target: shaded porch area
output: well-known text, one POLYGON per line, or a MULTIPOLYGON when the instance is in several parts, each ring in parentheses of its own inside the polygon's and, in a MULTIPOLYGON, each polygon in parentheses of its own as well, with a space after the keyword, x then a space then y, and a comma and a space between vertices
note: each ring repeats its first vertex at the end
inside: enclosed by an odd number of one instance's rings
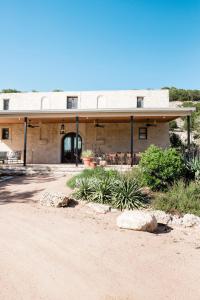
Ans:
POLYGON ((67 162, 64 160, 67 150, 73 157, 73 166, 81 166, 81 154, 83 150, 91 149, 94 153, 94 159, 98 162, 102 159, 106 161, 107 165, 128 165, 132 166, 138 162, 140 156, 140 152, 144 151, 151 143, 163 147, 167 147, 169 138, 168 122, 179 117, 187 117, 188 131, 188 148, 190 145, 190 116, 193 110, 189 108, 185 109, 145 109, 116 110, 107 109, 99 110, 67 110, 66 112, 60 111, 42 111, 20 112, 13 111, 5 112, 0 112, 0 126, 11 127, 12 131, 12 137, 8 142, 11 151, 0 151, 0 162, 3 165, 23 164, 23 166, 30 166, 30 162, 40 164, 49 159, 48 165, 54 163, 67 162), (43 137, 43 129, 45 129, 46 137, 43 137), (71 138, 65 141, 66 136, 71 138), (18 132, 21 135, 17 136, 18 132))

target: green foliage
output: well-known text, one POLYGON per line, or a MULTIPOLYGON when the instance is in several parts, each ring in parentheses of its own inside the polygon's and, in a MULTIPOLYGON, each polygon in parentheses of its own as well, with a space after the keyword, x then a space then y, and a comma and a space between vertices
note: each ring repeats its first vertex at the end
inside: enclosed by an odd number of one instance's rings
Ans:
POLYGON ((191 213, 200 216, 200 184, 197 182, 192 182, 187 185, 182 181, 179 181, 171 187, 167 193, 163 193, 157 194, 152 202, 152 207, 153 205, 154 209, 163 210, 170 213, 191 213))
POLYGON ((169 90, 169 95, 170 101, 200 101, 200 90, 192 90, 178 89, 174 87, 168 88, 169 90))
POLYGON ((20 93, 21 91, 14 89, 3 89, 2 88, 1 93, 20 93))
POLYGON ((55 89, 51 92, 63 92, 63 90, 59 89, 55 89))
POLYGON ((174 133, 170 133, 170 141, 171 147, 180 149, 184 147, 184 144, 183 144, 181 139, 179 135, 173 132, 174 133))
POLYGON ((143 177, 144 183, 148 186, 153 190, 164 190, 171 184, 176 180, 177 180, 183 175, 184 169, 184 162, 182 157, 175 149, 171 148, 163 150, 161 148, 151 145, 142 155, 139 165, 143 172, 143 177))
POLYGON ((188 172, 188 174, 190 174, 191 179, 200 180, 200 161, 199 157, 193 157, 190 159, 186 160, 186 168, 188 172))
POLYGON ((98 171, 92 170, 86 170, 75 178, 72 185, 72 180, 69 185, 76 187, 74 195, 77 199, 81 199, 93 202, 104 204, 108 204, 114 207, 121 209, 129 209, 138 208, 145 205, 148 199, 146 195, 142 193, 141 188, 137 180, 134 179, 129 173, 121 174, 114 170, 106 171, 100 167, 98 171))
POLYGON ((177 123, 175 120, 173 120, 169 122, 169 128, 170 130, 174 130, 174 129, 178 128, 177 123))
POLYGON ((128 178, 125 175, 118 183, 113 190, 112 201, 112 205, 117 208, 123 210, 123 209, 127 209, 131 210, 137 208, 144 207, 144 205, 148 202, 148 198, 145 194, 141 192, 141 188, 136 180, 128 178))
POLYGON ((120 175, 118 171, 114 170, 105 170, 105 169, 101 167, 96 167, 98 168, 90 169, 84 169, 81 173, 77 175, 72 177, 72 178, 68 180, 67 185, 69 187, 73 189, 75 188, 79 179, 84 178, 92 178, 90 177, 97 178, 110 177, 114 178, 118 178, 120 175))
POLYGON ((82 158, 90 158, 94 157, 94 154, 92 150, 86 150, 82 152, 82 158))

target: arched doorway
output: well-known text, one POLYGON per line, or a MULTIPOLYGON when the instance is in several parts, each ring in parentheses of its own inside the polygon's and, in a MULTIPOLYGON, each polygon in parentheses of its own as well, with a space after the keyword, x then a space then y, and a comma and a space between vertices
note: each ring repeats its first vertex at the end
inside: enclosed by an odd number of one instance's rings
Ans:
MULTIPOLYGON (((61 162, 64 163, 75 163, 76 161, 76 133, 72 132, 65 134, 62 140, 62 149, 61 162)), ((78 135, 78 158, 80 162, 80 158, 82 150, 82 139, 80 135, 78 135)))

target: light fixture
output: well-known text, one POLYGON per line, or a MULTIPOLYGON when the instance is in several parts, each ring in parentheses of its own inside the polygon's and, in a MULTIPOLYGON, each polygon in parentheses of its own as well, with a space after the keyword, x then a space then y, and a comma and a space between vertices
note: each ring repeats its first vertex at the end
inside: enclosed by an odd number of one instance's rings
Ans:
POLYGON ((60 135, 64 134, 65 132, 65 125, 63 124, 61 124, 60 131, 60 135))

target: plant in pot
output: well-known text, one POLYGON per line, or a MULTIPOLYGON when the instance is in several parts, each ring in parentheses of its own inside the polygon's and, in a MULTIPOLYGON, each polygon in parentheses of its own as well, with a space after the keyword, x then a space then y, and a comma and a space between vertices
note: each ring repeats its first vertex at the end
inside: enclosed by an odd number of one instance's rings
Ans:
POLYGON ((94 154, 92 150, 86 150, 82 152, 82 159, 84 163, 85 166, 89 167, 92 160, 94 156, 94 154))

